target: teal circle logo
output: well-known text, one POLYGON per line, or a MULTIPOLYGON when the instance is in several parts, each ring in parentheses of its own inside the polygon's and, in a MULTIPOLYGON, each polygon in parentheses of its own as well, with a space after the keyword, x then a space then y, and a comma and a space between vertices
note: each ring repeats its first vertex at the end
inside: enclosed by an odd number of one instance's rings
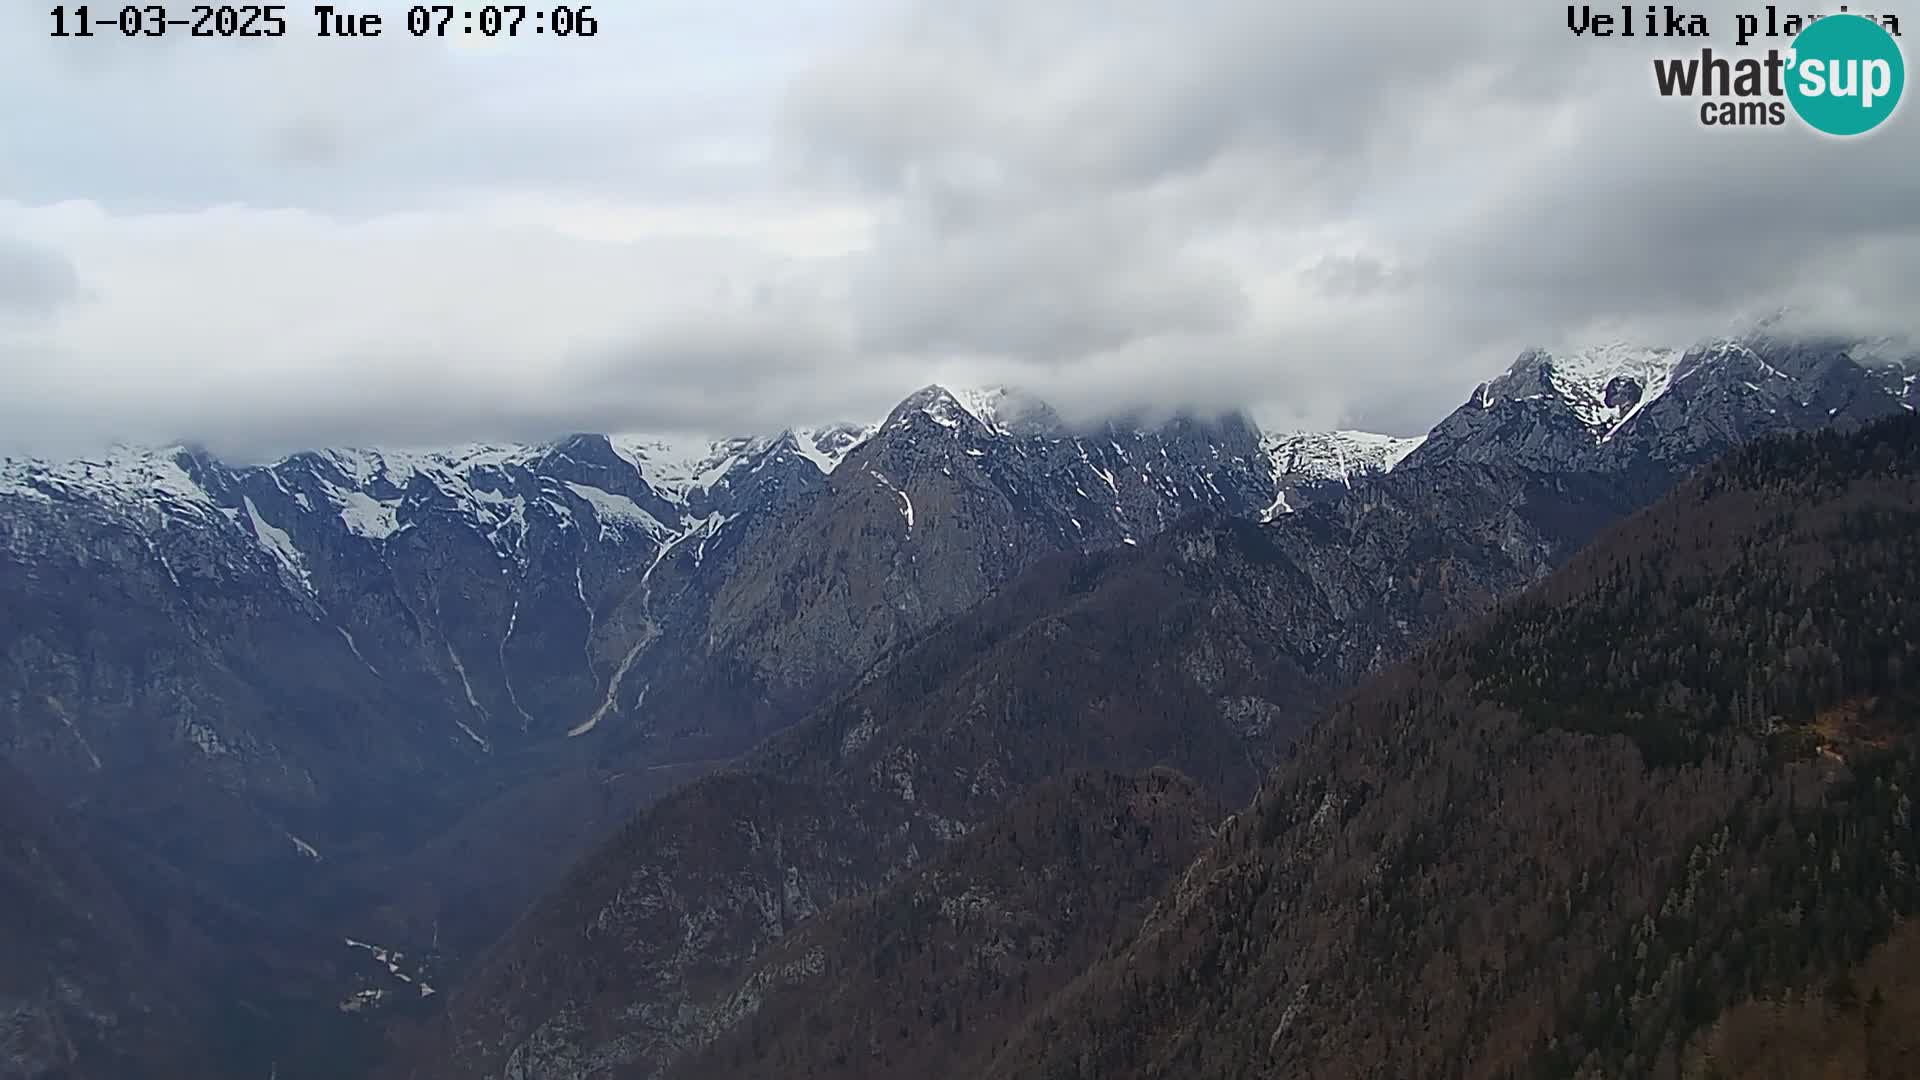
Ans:
POLYGON ((1857 136, 1875 129, 1894 113, 1904 90, 1904 60, 1897 39, 1874 20, 1855 14, 1836 14, 1813 20, 1794 40, 1790 54, 1788 96, 1798 115, 1814 129, 1833 136, 1857 136))

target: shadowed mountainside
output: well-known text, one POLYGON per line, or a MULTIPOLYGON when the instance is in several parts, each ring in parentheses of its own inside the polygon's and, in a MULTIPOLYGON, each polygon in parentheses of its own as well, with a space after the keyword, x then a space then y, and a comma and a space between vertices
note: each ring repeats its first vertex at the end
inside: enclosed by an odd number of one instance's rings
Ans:
POLYGON ((538 904, 450 1000, 447 1029, 413 1056, 416 1076, 656 1074, 721 1037, 742 1018, 736 1002, 753 960, 812 914, 886 883, 987 819, 1031 786, 1073 769, 1173 767, 1229 801, 1243 801, 1333 694, 1422 640, 1537 578, 1623 508, 1618 484, 1474 466, 1385 479, 1362 496, 1311 507, 1265 528, 1244 521, 1194 519, 1135 549, 1048 559, 979 605, 884 659, 852 693, 764 745, 738 767, 697 782, 645 812, 538 904))
POLYGON ((1677 1077, 1688 1041, 1730 1006, 1844 974, 1920 904, 1914 734, 1920 715, 1920 421, 1904 417, 1851 436, 1828 434, 1765 442, 1746 449, 1611 533, 1539 587, 1368 685, 1323 721, 1146 920, 1134 941, 1029 1017, 988 1077, 1469 1076, 1677 1077))
POLYGON ((846 1080, 968 1075, 978 1070, 1005 1025, 1056 990, 1132 926, 1207 840, 1225 811, 1175 772, 1158 771, 1135 777, 1099 772, 1078 773, 1042 784, 925 865, 879 892, 848 902, 805 922, 756 961, 734 1004, 748 1019, 717 1044, 674 1071, 676 1077, 784 1078, 802 1075, 846 1080))

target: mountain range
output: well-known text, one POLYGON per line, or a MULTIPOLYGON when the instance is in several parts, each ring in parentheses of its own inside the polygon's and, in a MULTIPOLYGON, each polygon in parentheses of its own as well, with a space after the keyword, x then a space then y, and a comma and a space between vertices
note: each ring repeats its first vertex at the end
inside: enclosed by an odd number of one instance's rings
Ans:
MULTIPOLYGON (((1184 824, 1144 822, 1132 789, 1050 828, 1034 823, 1026 801, 1059 799, 1042 783, 916 870, 799 925, 754 960, 721 1030, 669 1076, 1546 1076, 1900 1076, 1912 1041, 1911 917, 1920 906, 1912 791, 1920 702, 1913 673, 1920 420, 1905 416, 1853 433, 1773 439, 1744 450, 1608 532, 1545 580, 1348 693, 1292 747, 1249 805, 1216 823, 1198 856, 1144 908, 1135 899, 1166 845, 1192 842, 1184 824)), ((569 1075, 537 1064, 526 1075, 569 1075)), ((1168 784, 1164 770, 1134 782, 1168 784)))
POLYGON ((1169 764, 1229 801, 1239 801, 1341 691, 1548 572, 1604 529, 1743 436, 1895 415, 1903 409, 1881 380, 1836 352, 1785 354, 1725 343, 1676 358, 1668 396, 1617 407, 1632 417, 1581 414, 1577 398, 1540 396, 1553 360, 1535 352, 1474 396, 1392 471, 1258 527, 1231 519, 1196 517, 1131 550, 1047 560, 970 612, 891 659, 855 691, 714 778, 645 813, 531 912, 449 1004, 449 1037, 426 1054, 451 1064, 415 1075, 658 1075, 707 1048, 754 999, 755 958, 791 928, 753 898, 799 892, 807 911, 824 910, 905 874, 941 836, 965 835, 1028 786, 1072 768, 1138 769, 1169 764), (1852 410, 1778 409, 1776 398, 1744 387, 1759 365, 1803 372, 1806 392, 1853 372, 1864 388, 1852 410), (1551 469, 1517 451, 1554 445, 1566 446, 1570 458, 1551 469), (754 798, 715 795, 714 785, 745 785, 754 798), (687 925, 703 927, 698 950, 683 950, 687 925), (711 827, 731 807, 738 836, 711 827), (1459 450, 1454 457, 1428 450, 1443 435, 1459 450), (682 854, 701 850, 697 879, 682 854), (812 857, 782 864, 795 844, 812 857))
MULTIPOLYGON (((717 1052, 766 1004, 797 955, 777 948, 818 914, 909 879, 1026 794, 1077 770, 1175 768, 1200 798, 1243 803, 1341 693, 1559 566, 1602 531, 1733 447, 1766 436, 1869 423, 1915 407, 1913 376, 1845 344, 1753 339, 1679 351, 1609 348, 1565 356, 1529 351, 1418 441, 1352 434, 1272 436, 1236 416, 1078 430, 1020 394, 917 391, 880 422, 717 442, 577 435, 542 446, 429 451, 310 451, 270 465, 230 466, 199 451, 121 452, 93 461, 0 464, 0 607, 0 753, 34 782, 70 837, 106 835, 139 854, 113 888, 133 906, 198 912, 207 947, 135 928, 130 939, 197 987, 177 995, 178 1020, 121 1002, 86 1004, 132 1046, 142 1030, 219 1029, 226 1069, 300 1074, 301 1049, 380 1022, 401 1028, 400 1075, 657 1075, 717 1052)), ((56 993, 6 1003, 22 1032, 70 1027, 79 1007, 56 993)), ((1089 937, 1048 946, 1078 959, 1024 969, 1051 990, 1095 945, 1089 937)), ((1101 903, 1149 894, 1189 848, 1152 848, 1145 885, 1101 903)))

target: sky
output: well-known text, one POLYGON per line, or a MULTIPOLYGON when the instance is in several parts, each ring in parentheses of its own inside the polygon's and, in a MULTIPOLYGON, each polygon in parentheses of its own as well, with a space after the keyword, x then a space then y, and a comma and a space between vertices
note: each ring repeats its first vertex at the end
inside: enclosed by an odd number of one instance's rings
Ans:
MULTIPOLYGON (((1657 96, 1649 58, 1697 54, 1701 41, 1575 38, 1562 5, 1470 0, 1312 5, 1256 0, 634 0, 594 5, 596 37, 485 43, 409 37, 402 3, 354 6, 388 16, 383 38, 320 39, 309 5, 294 5, 284 40, 52 38, 47 4, 0 12, 0 126, 0 452, 56 454, 108 441, 201 443, 240 456, 314 446, 540 439, 576 430, 766 432, 791 424, 872 419, 927 382, 1019 384, 1073 417, 1138 406, 1251 410, 1265 426, 1422 432, 1522 350, 1623 339, 1681 346, 1785 306, 1811 327, 1911 338, 1920 324, 1920 135, 1910 104, 1873 135, 1840 141, 1798 127, 1708 130, 1691 103, 1657 96)), ((1714 47, 1735 56, 1732 13, 1762 6, 1708 3, 1714 47)))

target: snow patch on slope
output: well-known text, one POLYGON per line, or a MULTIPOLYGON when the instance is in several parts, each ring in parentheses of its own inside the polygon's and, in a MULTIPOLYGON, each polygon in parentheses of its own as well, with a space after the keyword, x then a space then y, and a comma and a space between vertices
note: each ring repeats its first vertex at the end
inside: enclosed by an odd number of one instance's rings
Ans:
POLYGON ((923 415, 942 428, 957 432, 978 426, 993 435, 1006 435, 1010 433, 1005 421, 1010 393, 1003 388, 953 390, 940 385, 929 385, 911 394, 898 405, 883 426, 895 427, 906 424, 914 415, 923 415))
POLYGON ((268 523, 260 514, 251 497, 243 497, 243 505, 253 530, 254 537, 264 551, 277 560, 287 571, 309 593, 315 592, 311 573, 302 554, 293 542, 290 534, 268 523))
POLYGON ((710 491, 723 480, 734 467, 767 447, 768 439, 740 438, 715 441, 703 438, 625 434, 609 436, 609 442, 615 453, 633 466, 652 489, 671 502, 684 505, 694 493, 710 491))
POLYGON ((1354 478, 1390 471, 1425 442, 1425 436, 1406 438, 1354 431, 1271 434, 1263 437, 1262 449, 1269 460, 1276 488, 1276 502, 1267 510, 1267 518, 1290 511, 1284 492, 1285 487, 1336 483, 1351 487, 1354 478))
POLYGON ((818 468, 823 475, 831 475, 852 451, 865 443, 878 431, 878 425, 857 426, 851 425, 838 425, 821 429, 796 429, 790 432, 801 455, 818 468))
MULTIPOLYGON (((382 481, 403 490, 419 467, 411 455, 393 451, 391 464, 387 454, 378 451, 347 448, 316 450, 316 456, 328 463, 357 489, 363 489, 382 481)), ((273 466, 276 470, 290 466, 294 459, 288 459, 273 466)))
POLYGON ((1489 408, 1495 400, 1510 401, 1532 400, 1549 395, 1563 403, 1599 439, 1609 438, 1622 424, 1660 398, 1672 383, 1686 353, 1674 348, 1637 346, 1616 342, 1559 354, 1535 349, 1524 353, 1507 372, 1478 390, 1481 407, 1489 408))
POLYGON ((442 492, 453 499, 457 508, 466 516, 476 521, 484 534, 501 558, 514 561, 524 572, 527 562, 525 543, 528 531, 526 516, 526 498, 520 495, 470 486, 463 490, 442 486, 442 492))
POLYGON ((338 509, 340 518, 348 531, 361 538, 378 541, 388 539, 400 530, 398 514, 401 500, 379 500, 362 491, 332 487, 328 494, 338 509))
MULTIPOLYGON (((695 537, 700 537, 700 555, 704 554, 704 544, 714 537, 732 518, 714 513, 677 534, 662 539, 654 558, 640 579, 641 598, 640 609, 647 620, 651 621, 652 576, 678 546, 695 537)), ((604 718, 616 708, 621 688, 629 672, 642 653, 658 639, 656 633, 642 633, 621 661, 610 678, 604 700, 592 715, 568 731, 568 738, 578 738, 595 730, 604 718)), ((647 688, 643 688, 635 710, 643 703, 647 688)), ((593 655, 589 650, 589 668, 593 662, 593 655)), ((580 598, 585 602, 584 590, 580 598)))
MULTIPOLYGON (((479 701, 475 693, 465 665, 449 640, 446 644, 446 650, 453 667, 459 679, 468 704, 485 721, 490 721, 490 716, 479 701)), ((455 722, 462 732, 484 752, 490 753, 491 749, 489 741, 474 731, 467 723, 456 717, 455 722)))
MULTIPOLYGON (((512 498, 491 489, 507 482, 506 465, 526 465, 537 460, 543 451, 537 447, 474 444, 431 450, 326 449, 313 455, 328 464, 348 485, 337 484, 321 469, 313 473, 349 533, 364 539, 383 542, 406 529, 399 516, 410 490, 421 480, 444 499, 455 513, 471 519, 506 557, 515 553, 515 539, 500 533, 510 519, 524 524, 524 500, 516 506, 512 498)), ((281 472, 299 467, 299 455, 268 467, 277 482, 281 472)))
POLYGON ((0 496, 46 500, 51 497, 33 483, 37 462, 0 458, 0 496))
POLYGON ((55 462, 27 459, 0 459, 0 493, 35 498, 87 498, 118 509, 157 512, 163 525, 177 520, 198 523, 217 522, 216 508, 209 494, 190 476, 179 460, 185 453, 180 447, 158 450, 116 447, 103 456, 55 462))
POLYGON ((1006 434, 1007 430, 1002 421, 1002 407, 1010 395, 1006 387, 985 388, 964 388, 947 391, 953 401, 986 428, 996 434, 1006 434))
POLYGON ((1620 343, 1613 343, 1551 358, 1548 380, 1589 428, 1612 429, 1663 395, 1683 354, 1677 349, 1636 347, 1620 343), (1640 389, 1638 400, 1630 404, 1608 404, 1607 388, 1620 378, 1631 379, 1640 389))
MULTIPOLYGON (((525 465, 537 460, 545 448, 524 445, 463 444, 447 447, 405 449, 328 448, 314 453, 362 490, 383 483, 403 492, 416 477, 424 475, 438 483, 479 471, 511 464, 525 465)), ((270 466, 276 472, 295 464, 297 455, 270 466)))
POLYGON ((869 470, 868 474, 878 481, 885 488, 902 500, 901 510, 909 535, 911 534, 914 524, 914 509, 910 498, 904 490, 897 486, 882 474, 869 470))
POLYGON ((565 485, 578 496, 589 503, 600 526, 600 537, 603 541, 615 538, 621 533, 630 529, 655 538, 664 537, 671 531, 656 518, 625 496, 608 492, 596 487, 570 482, 565 485))

